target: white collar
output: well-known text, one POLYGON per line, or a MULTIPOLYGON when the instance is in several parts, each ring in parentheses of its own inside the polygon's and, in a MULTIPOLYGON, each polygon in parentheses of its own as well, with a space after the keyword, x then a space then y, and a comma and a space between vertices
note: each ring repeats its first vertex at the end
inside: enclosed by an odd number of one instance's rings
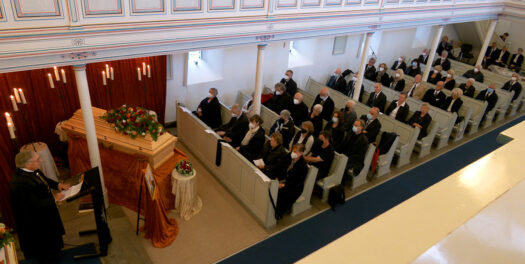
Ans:
POLYGON ((21 168, 21 170, 31 173, 35 172, 32 170, 30 170, 25 168, 21 168))
POLYGON ((405 106, 406 102, 406 100, 403 104, 399 105, 399 100, 397 103, 398 107, 402 107, 405 106))

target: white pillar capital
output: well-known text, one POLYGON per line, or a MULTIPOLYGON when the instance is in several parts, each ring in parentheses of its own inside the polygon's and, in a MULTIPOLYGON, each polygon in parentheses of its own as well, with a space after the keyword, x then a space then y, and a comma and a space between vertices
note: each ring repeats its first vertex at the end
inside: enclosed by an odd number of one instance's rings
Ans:
POLYGON ((86 64, 74 64, 76 65, 71 65, 73 66, 73 70, 76 71, 84 71, 86 68, 86 64))
POLYGON ((267 44, 259 44, 257 45, 258 49, 263 50, 266 48, 267 44))

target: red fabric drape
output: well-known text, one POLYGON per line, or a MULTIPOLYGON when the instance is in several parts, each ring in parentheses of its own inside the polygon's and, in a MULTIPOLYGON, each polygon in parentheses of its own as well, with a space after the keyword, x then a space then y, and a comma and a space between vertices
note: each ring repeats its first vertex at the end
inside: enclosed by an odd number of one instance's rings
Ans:
MULTIPOLYGON (((14 156, 18 151, 14 141, 10 139, 4 115, 5 112, 10 112, 15 124, 18 147, 31 142, 41 141, 46 143, 54 155, 58 154, 60 147, 58 136, 54 132, 57 123, 70 118, 75 110, 80 108, 74 73, 71 66, 59 68, 60 81, 56 81, 53 67, 49 68, 27 71, 0 74, 0 111, 2 115, 0 119, 0 146, 3 156, 0 160, 0 198, 1 213, 7 224, 11 226, 14 224, 10 207, 8 184, 14 168, 14 156), (13 95, 13 88, 22 88, 28 104, 17 104, 20 110, 15 113, 8 95, 13 95), (49 72, 53 77, 55 88, 51 90, 47 76, 49 72), (62 80, 61 69, 65 70, 67 83, 65 85, 62 80)), ((108 109, 115 108, 123 104, 145 107, 154 111, 159 115, 159 122, 163 123, 164 118, 166 94, 166 56, 159 56, 107 62, 114 69, 115 81, 108 80, 107 87, 102 84, 102 72, 105 68, 106 63, 98 63, 88 64, 86 69, 92 105, 99 108, 108 109), (142 82, 137 81, 137 67, 142 67, 142 61, 150 65, 152 77, 142 76, 142 82)))

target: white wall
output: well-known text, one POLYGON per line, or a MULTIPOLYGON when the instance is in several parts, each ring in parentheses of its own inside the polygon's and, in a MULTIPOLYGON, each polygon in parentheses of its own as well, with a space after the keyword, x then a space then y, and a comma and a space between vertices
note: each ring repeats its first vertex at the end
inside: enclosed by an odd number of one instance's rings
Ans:
MULTIPOLYGON (((177 101, 182 103, 191 109, 195 109, 199 103, 208 93, 209 88, 214 87, 219 90, 219 100, 228 105, 233 104, 239 90, 249 94, 253 90, 255 79, 255 72, 257 48, 254 44, 250 46, 239 46, 203 52, 203 58, 211 69, 215 69, 223 77, 219 80, 192 84, 184 86, 183 77, 185 59, 183 54, 172 54, 173 72, 173 80, 168 80, 167 87, 166 122, 176 121, 175 110, 175 105, 177 101)), ((311 64, 291 68, 294 72, 294 79, 300 88, 304 87, 309 77, 324 83, 335 68, 358 70, 360 59, 358 55, 359 48, 362 44, 363 34, 348 35, 344 54, 332 55, 334 41, 334 37, 328 37, 293 41, 297 51, 311 60, 311 64)), ((416 28, 382 32, 380 45, 376 51, 378 58, 378 63, 385 62, 390 67, 396 58, 404 54, 408 60, 419 55, 424 47, 412 48, 412 44, 416 33, 416 28)), ((288 66, 289 60, 289 42, 272 42, 265 48, 264 57, 264 68, 263 81, 265 86, 271 87, 282 78, 288 66)), ((445 31, 452 39, 454 35, 453 29, 445 31)), ((433 39, 435 27, 430 35, 433 39)), ((428 43, 429 49, 432 42, 431 38, 428 43)))
POLYGON ((495 31, 498 35, 502 35, 503 33, 508 32, 509 33, 509 37, 505 43, 510 43, 508 50, 512 54, 516 53, 518 48, 525 48, 525 33, 524 35, 525 22, 504 20, 500 20, 497 24, 495 31))

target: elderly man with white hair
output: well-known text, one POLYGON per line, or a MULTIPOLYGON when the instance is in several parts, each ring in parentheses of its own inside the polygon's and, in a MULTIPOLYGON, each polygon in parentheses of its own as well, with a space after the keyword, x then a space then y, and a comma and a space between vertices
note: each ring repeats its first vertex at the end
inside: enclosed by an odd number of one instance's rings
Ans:
POLYGON ((327 87, 323 87, 320 92, 316 97, 313 103, 311 110, 312 111, 314 106, 317 104, 321 104, 323 109, 321 114, 322 118, 326 120, 326 121, 330 121, 332 117, 332 114, 334 110, 334 101, 330 98, 329 94, 329 90, 327 87))
POLYGON ((309 121, 313 124, 314 128, 314 130, 313 134, 316 138, 322 130, 323 128, 322 124, 323 125, 321 113, 323 112, 323 106, 320 104, 315 104, 312 108, 309 118, 308 122, 309 121))
POLYGON ((249 128, 249 121, 245 113, 242 112, 242 107, 238 104, 234 104, 231 109, 232 117, 229 122, 223 125, 216 129, 218 135, 222 137, 228 143, 235 148, 239 146, 241 142, 249 128))
POLYGON ((512 80, 507 81, 501 89, 509 91, 509 92, 514 91, 514 94, 512 100, 513 101, 518 98, 522 90, 522 86, 521 85, 518 81, 519 80, 518 76, 519 77, 517 73, 513 73, 511 79, 512 80))
POLYGON ((355 101, 349 99, 346 103, 345 108, 342 108, 341 111, 343 113, 344 117, 344 123, 343 123, 345 131, 349 132, 352 128, 354 123, 357 118, 357 115, 355 111, 355 101))
POLYGON ((270 135, 274 133, 281 133, 283 140, 283 145, 287 147, 288 147, 289 144, 295 133, 295 131, 294 122, 291 117, 290 111, 286 110, 282 110, 280 114, 280 119, 276 120, 274 124, 272 126, 269 132, 270 135))
POLYGON ((303 124, 301 123, 309 120, 308 114, 309 114, 308 106, 303 102, 303 98, 302 94, 298 92, 294 96, 293 100, 293 104, 291 104, 288 110, 290 111, 293 120, 295 124, 303 124))
POLYGON ((460 99, 463 94, 462 90, 459 88, 454 88, 452 91, 451 96, 447 97, 441 107, 445 111, 458 114, 458 118, 456 120, 456 124, 461 122, 464 118, 465 117, 459 116, 459 112, 458 112, 464 102, 460 99))
POLYGON ((343 78, 341 70, 340 68, 336 68, 330 78, 326 85, 327 86, 336 90, 342 93, 344 93, 346 89, 346 81, 344 77, 343 78))
POLYGON ((476 65, 475 68, 467 71, 463 74, 463 77, 469 78, 473 78, 478 82, 483 83, 484 79, 484 76, 482 72, 481 71, 481 65, 476 65))
POLYGON ((415 112, 412 116, 407 122, 407 124, 411 125, 411 126, 420 128, 420 132, 417 139, 421 139, 427 136, 427 131, 430 124, 432 120, 432 118, 428 113, 430 106, 428 103, 423 103, 420 110, 415 112))
POLYGON ((466 83, 460 84, 459 88, 462 90, 463 94, 464 95, 469 97, 474 98, 475 89, 474 85, 475 81, 473 78, 469 78, 466 83))
POLYGON ((431 65, 433 66, 440 65, 442 66, 442 70, 447 71, 451 68, 451 64, 447 57, 448 57, 448 52, 445 50, 444 50, 440 53, 437 54, 441 54, 441 57, 435 60, 435 62, 431 65))
POLYGON ((11 202, 20 245, 26 259, 36 258, 41 263, 56 263, 59 257, 60 251, 63 246, 62 236, 65 232, 56 204, 56 202, 64 198, 64 194, 61 193, 53 194, 51 190, 65 190, 69 189, 69 185, 56 182, 46 177, 40 170, 42 162, 40 157, 36 152, 30 151, 22 151, 15 156, 16 169, 9 184, 11 202))

